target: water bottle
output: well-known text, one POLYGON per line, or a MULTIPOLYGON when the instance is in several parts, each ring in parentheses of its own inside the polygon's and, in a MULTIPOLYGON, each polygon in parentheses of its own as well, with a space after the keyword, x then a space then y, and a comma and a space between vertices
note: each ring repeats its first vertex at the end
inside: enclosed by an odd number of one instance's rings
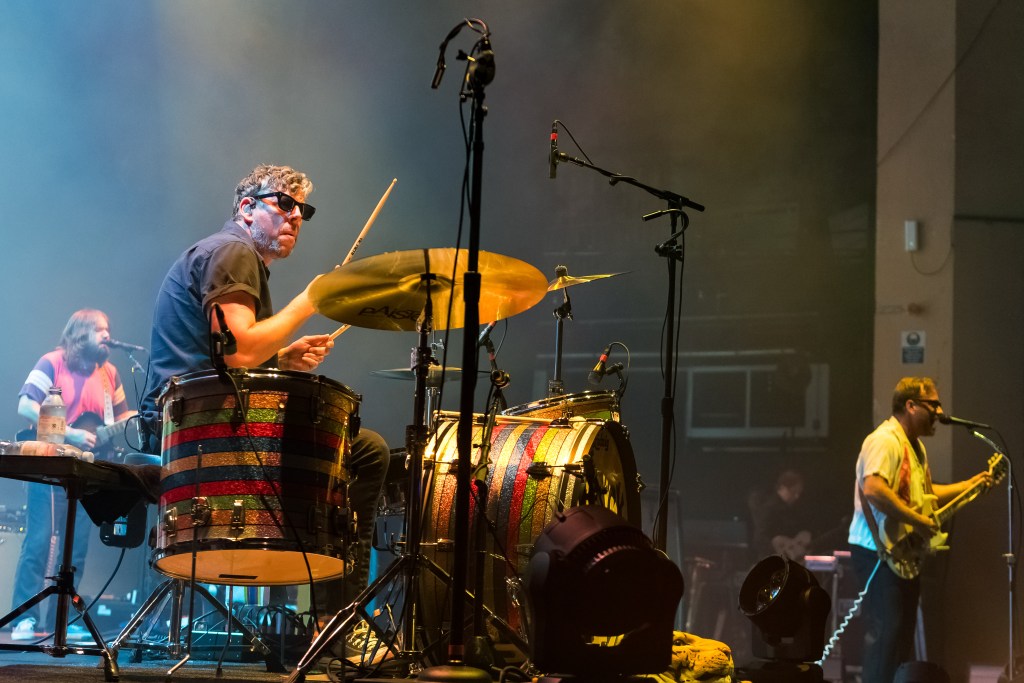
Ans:
POLYGON ((37 440, 50 443, 63 444, 65 440, 66 422, 66 410, 62 398, 61 388, 57 386, 50 386, 48 394, 40 406, 39 417, 37 424, 37 440))

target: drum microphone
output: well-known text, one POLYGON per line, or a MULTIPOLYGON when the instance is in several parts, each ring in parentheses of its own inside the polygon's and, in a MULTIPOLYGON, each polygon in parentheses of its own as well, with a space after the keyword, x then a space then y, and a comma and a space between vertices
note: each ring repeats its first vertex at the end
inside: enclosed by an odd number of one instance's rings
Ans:
POLYGON ((553 179, 556 177, 558 158, 558 153, 557 142, 558 138, 557 125, 558 121, 557 120, 553 121, 550 140, 549 167, 549 177, 553 179))
POLYGON ((235 337, 228 327, 225 318, 222 308, 218 303, 214 303, 213 305, 217 318, 221 333, 223 336, 223 355, 231 355, 237 353, 237 343, 235 337))
POLYGON ((127 351, 137 351, 146 352, 147 350, 145 347, 124 342, 113 339, 109 339, 104 342, 104 344, 111 348, 121 349, 127 351))
POLYGON ((987 424, 978 422, 955 417, 943 413, 938 416, 938 420, 943 424, 948 425, 958 425, 974 429, 991 429, 991 426, 987 424))
POLYGON ((610 344, 605 347, 592 371, 588 375, 589 382, 594 385, 599 384, 605 375, 609 373, 606 364, 613 344, 610 344))
POLYGON ((491 333, 496 325, 497 321, 493 321, 486 325, 481 333, 478 338, 477 347, 483 346, 488 343, 491 333))

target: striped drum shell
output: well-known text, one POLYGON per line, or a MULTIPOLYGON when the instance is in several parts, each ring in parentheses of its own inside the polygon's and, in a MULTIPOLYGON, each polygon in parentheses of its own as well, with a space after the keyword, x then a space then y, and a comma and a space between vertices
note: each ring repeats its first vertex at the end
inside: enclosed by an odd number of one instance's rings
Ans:
POLYGON ((347 387, 328 378, 296 372, 258 369, 231 369, 225 372, 207 371, 172 378, 160 398, 163 417, 161 489, 153 565, 170 577, 189 578, 192 572, 192 551, 196 552, 195 579, 208 583, 240 585, 290 585, 339 577, 345 575, 345 544, 348 539, 347 475, 345 464, 357 425, 360 397, 347 387))
MULTIPOLYGON (((582 458, 590 454, 601 489, 600 503, 640 526, 640 500, 634 455, 624 429, 617 422, 576 419, 567 422, 536 418, 499 416, 491 433, 489 460, 486 477, 486 528, 484 532, 483 603, 493 615, 491 636, 520 645, 526 640, 523 619, 518 607, 518 581, 526 567, 536 539, 558 511, 583 503, 584 484, 582 458)), ((450 575, 453 561, 458 415, 443 413, 434 437, 426 446, 424 468, 430 473, 425 488, 426 523, 424 528, 423 553, 450 575)), ((423 571, 419 582, 424 626, 438 636, 450 617, 445 611, 450 601, 450 589, 431 572, 423 571)), ((483 426, 478 418, 473 427, 473 463, 478 462, 483 426)), ((471 545, 475 544, 478 520, 476 497, 471 498, 471 545)), ((471 552, 467 577, 476 576, 480 553, 471 552)))

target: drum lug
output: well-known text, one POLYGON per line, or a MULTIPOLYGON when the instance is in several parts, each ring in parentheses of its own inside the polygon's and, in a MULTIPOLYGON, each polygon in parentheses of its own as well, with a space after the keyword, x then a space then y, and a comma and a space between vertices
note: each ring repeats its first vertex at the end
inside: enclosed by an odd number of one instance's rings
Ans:
POLYGON ((182 420, 183 407, 183 402, 181 398, 173 398, 168 409, 169 414, 173 423, 176 425, 180 424, 182 420))
POLYGON ((203 496, 193 498, 192 510, 193 526, 205 526, 209 524, 211 519, 211 509, 208 503, 207 497, 203 496))
POLYGON ((176 535, 177 529, 177 519, 178 515, 177 508, 171 507, 164 511, 164 515, 162 523, 163 530, 166 536, 173 537, 176 535))
POLYGON ((312 424, 319 424, 320 420, 322 407, 324 402, 321 396, 317 395, 310 395, 310 420, 312 424))
POLYGON ((233 503, 232 512, 230 523, 230 529, 233 534, 240 535, 244 531, 245 525, 245 509, 244 500, 240 499, 236 499, 233 503))
POLYGON ((237 398, 238 402, 235 407, 234 414, 236 420, 245 421, 245 418, 248 413, 248 409, 250 392, 249 388, 240 388, 237 393, 237 398))

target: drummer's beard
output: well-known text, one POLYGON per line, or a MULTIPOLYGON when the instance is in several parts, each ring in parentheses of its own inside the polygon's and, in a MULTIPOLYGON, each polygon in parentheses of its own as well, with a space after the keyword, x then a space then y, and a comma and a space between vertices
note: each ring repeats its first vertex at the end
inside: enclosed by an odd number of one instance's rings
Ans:
POLYGON ((251 228, 250 232, 258 252, 261 256, 276 259, 286 258, 290 254, 291 248, 283 247, 279 239, 273 239, 261 228, 254 224, 251 228))

